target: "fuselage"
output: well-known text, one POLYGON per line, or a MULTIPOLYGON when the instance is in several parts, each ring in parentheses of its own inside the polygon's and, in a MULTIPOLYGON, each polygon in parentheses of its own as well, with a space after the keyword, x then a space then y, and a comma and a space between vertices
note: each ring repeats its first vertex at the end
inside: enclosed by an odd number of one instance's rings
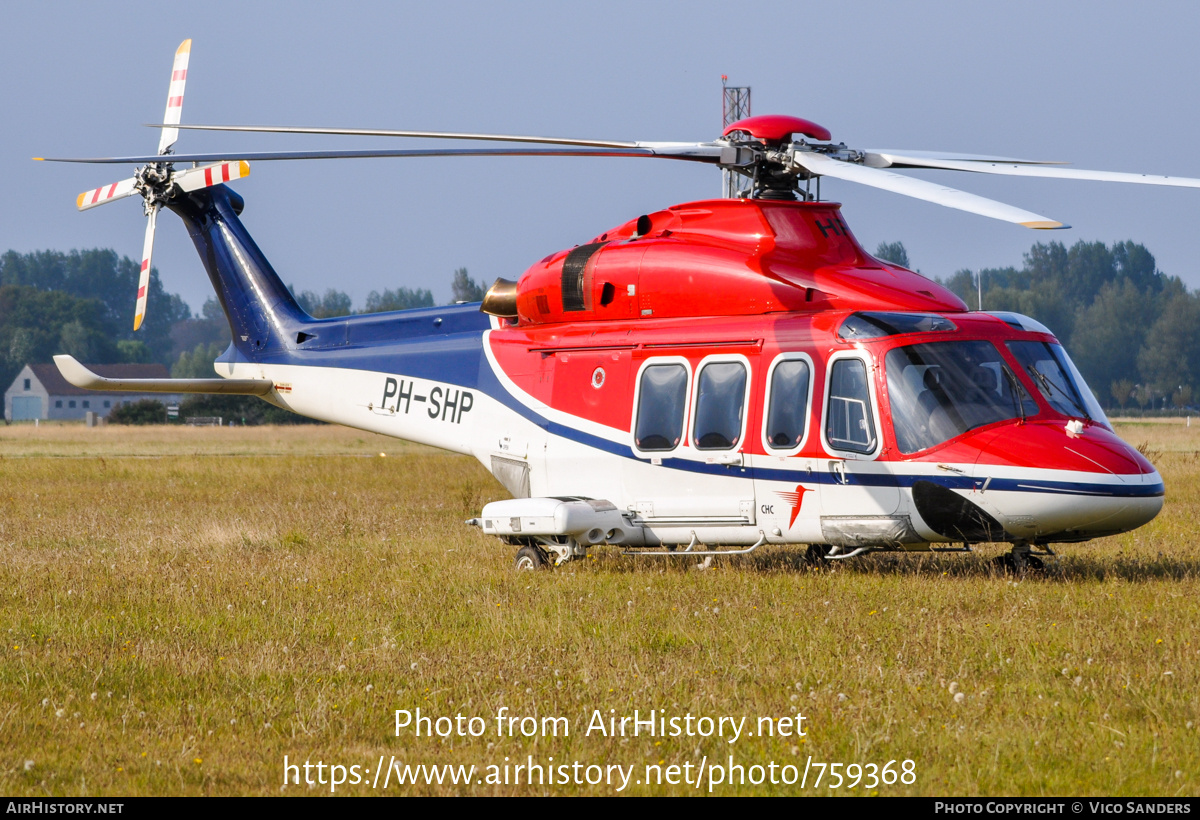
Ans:
POLYGON ((968 312, 958 298, 915 273, 871 259, 856 243, 834 207, 824 203, 693 203, 632 221, 579 248, 546 257, 518 282, 515 316, 490 318, 471 305, 314 321, 295 307, 220 191, 182 212, 234 326, 235 344, 216 366, 219 375, 273 380, 272 402, 312 417, 475 456, 515 496, 605 499, 638 525, 647 543, 825 543, 849 547, 924 549, 937 544, 988 541, 1040 544, 1081 541, 1139 527, 1162 508, 1163 482, 1151 464, 1117 437, 1052 334, 1025 317, 968 312))
MULTIPOLYGON (((1012 345, 1055 345, 1049 334, 1021 330, 985 313, 945 314, 954 329, 847 342, 836 333, 851 314, 665 321, 640 328, 635 342, 626 327, 477 329, 436 339, 442 373, 406 365, 395 350, 372 352, 369 344, 328 351, 323 364, 237 364, 227 374, 273 379, 281 405, 313 417, 473 455, 516 496, 602 498, 635 513, 656 541, 667 542, 753 543, 763 532, 769 541, 924 548, 929 543, 1025 540, 1035 543, 1079 541, 1132 529, 1149 521, 1162 508, 1163 482, 1150 463, 1116 436, 1101 415, 1088 421, 1055 405, 1012 352, 1012 345), (908 363, 913 351, 931 351, 951 360, 958 348, 989 351, 1012 375, 982 363, 996 401, 989 407, 963 401, 937 406, 929 418, 958 410, 959 420, 939 431, 903 431, 896 423, 915 415, 898 407, 939 387, 912 388, 913 374, 946 365, 908 363), (970 428, 983 412, 999 416, 970 428), (1022 393, 1020 410, 1005 394, 1022 393)), ((428 323, 455 310, 422 312, 428 323)))

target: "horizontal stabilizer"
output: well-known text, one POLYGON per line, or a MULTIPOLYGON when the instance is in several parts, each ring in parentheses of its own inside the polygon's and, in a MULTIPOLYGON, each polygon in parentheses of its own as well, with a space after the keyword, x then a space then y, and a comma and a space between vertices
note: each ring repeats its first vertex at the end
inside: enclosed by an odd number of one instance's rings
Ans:
POLYGON ((55 363, 63 377, 74 386, 85 389, 112 392, 163 393, 174 394, 208 394, 265 395, 271 392, 274 386, 271 380, 245 379, 112 379, 101 377, 77 361, 73 356, 63 354, 54 356, 55 363))

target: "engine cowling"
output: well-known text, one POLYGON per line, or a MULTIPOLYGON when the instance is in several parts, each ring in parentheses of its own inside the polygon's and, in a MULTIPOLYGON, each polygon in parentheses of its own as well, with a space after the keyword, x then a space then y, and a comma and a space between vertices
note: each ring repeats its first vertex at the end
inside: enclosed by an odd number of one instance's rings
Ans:
POLYGON ((587 321, 758 314, 787 311, 811 311, 852 307, 858 309, 961 311, 966 307, 953 293, 912 271, 874 259, 861 248, 842 218, 839 204, 725 199, 684 204, 636 218, 575 248, 552 254, 528 269, 511 292, 511 283, 496 282, 484 303, 486 312, 515 318, 520 326, 587 321))

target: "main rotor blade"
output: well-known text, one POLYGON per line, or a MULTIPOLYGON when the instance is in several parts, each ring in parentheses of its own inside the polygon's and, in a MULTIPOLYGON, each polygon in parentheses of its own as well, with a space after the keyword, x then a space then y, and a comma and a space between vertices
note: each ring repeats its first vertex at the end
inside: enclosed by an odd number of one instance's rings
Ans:
POLYGON ((157 214, 160 206, 156 204, 149 211, 142 258, 134 321, 134 331, 138 330, 143 322, 146 311, 155 230, 157 214))
POLYGON ((884 168, 886 167, 901 168, 936 167, 928 164, 932 161, 973 161, 1035 166, 1056 165, 1064 165, 1068 163, 1060 161, 1031 160, 997 156, 952 152, 923 151, 902 149, 865 149, 865 164, 870 167, 884 168))
POLYGON ((180 120, 192 40, 187 38, 178 48, 174 58, 171 79, 169 85, 167 102, 163 122, 164 127, 159 140, 158 155, 167 154, 178 138, 178 129, 170 126, 177 126, 180 120))
POLYGON ((902 167, 942 169, 999 175, 1044 178, 1070 179, 1195 188, 1200 188, 1200 179, 1193 178, 1055 167, 1047 167, 1043 165, 1015 164, 1011 160, 991 162, 966 160, 902 157, 902 167))
POLYGON ((815 153, 796 151, 793 159, 813 174, 838 178, 887 190, 942 205, 1036 229, 1060 229, 1070 227, 1041 215, 962 191, 933 183, 877 169, 844 162, 815 153))
MULTIPOLYGON (((537 136, 425 131, 277 126, 209 125, 180 125, 179 129, 188 130, 332 135, 399 137, 410 138, 447 139, 517 142, 616 148, 630 148, 639 146, 637 142, 591 140, 537 136)), ((149 123, 147 127, 161 127, 149 123)))
POLYGON ((466 157, 477 156, 614 157, 639 157, 664 158, 716 163, 720 157, 720 147, 701 144, 668 144, 637 148, 589 149, 525 149, 521 148, 471 149, 417 149, 413 150, 373 149, 345 151, 234 152, 228 151, 169 155, 165 157, 154 155, 94 158, 39 158, 44 161, 107 164, 161 162, 212 162, 236 160, 255 161, 354 158, 398 158, 452 156, 466 157))

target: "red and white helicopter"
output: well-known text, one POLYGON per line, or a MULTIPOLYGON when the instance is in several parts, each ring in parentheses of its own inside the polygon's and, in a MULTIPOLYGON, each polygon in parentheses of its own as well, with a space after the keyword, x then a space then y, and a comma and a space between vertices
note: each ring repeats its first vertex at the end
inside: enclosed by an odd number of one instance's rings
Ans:
POLYGON ((504 135, 354 129, 179 125, 191 41, 177 51, 158 154, 63 161, 138 164, 134 177, 80 195, 80 210, 138 193, 148 219, 135 328, 144 314, 156 215, 165 206, 183 219, 230 322, 234 342, 215 364, 219 379, 116 382, 100 378, 67 355, 55 358, 66 379, 83 388, 254 394, 299 414, 475 456, 514 496, 488 505, 470 522, 518 547, 517 566, 530 569, 580 558, 594 545, 617 545, 641 556, 748 554, 764 544, 807 545, 811 561, 844 559, 876 551, 968 550, 973 542, 1010 542, 1009 567, 1037 566, 1053 545, 1129 531, 1151 520, 1163 506, 1164 482, 1148 460, 1119 439, 1067 354, 1047 328, 1023 315, 971 311, 955 294, 921 275, 870 256, 855 240, 837 205, 819 198, 822 175, 857 182, 1036 229, 1065 227, 1048 217, 884 169, 933 168, 983 173, 1200 187, 1200 180, 1069 169, 1054 163, 950 153, 850 149, 813 122, 786 116, 760 116, 733 123, 718 140, 695 143, 621 142, 504 135), (745 187, 737 198, 692 202, 645 213, 570 249, 549 253, 515 282, 497 280, 481 304, 314 320, 301 309, 241 224, 242 198, 225 184, 249 173, 248 160, 416 156, 635 156, 707 163, 738 174, 745 187), (500 141, 525 147, 172 154, 181 128, 500 141))

